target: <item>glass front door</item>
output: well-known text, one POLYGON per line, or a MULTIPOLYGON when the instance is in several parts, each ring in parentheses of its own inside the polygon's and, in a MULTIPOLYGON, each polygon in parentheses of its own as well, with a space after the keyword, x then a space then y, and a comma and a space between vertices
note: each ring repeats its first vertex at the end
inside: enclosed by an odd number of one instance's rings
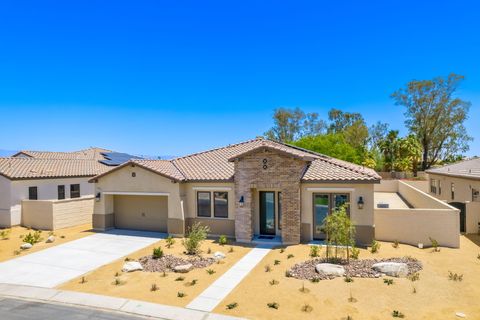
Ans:
POLYGON ((313 239, 326 239, 325 235, 322 229, 323 222, 329 213, 330 199, 330 194, 314 194, 313 197, 314 212, 314 216, 313 239))
POLYGON ((275 192, 260 192, 260 234, 265 235, 276 235, 275 228, 275 192))

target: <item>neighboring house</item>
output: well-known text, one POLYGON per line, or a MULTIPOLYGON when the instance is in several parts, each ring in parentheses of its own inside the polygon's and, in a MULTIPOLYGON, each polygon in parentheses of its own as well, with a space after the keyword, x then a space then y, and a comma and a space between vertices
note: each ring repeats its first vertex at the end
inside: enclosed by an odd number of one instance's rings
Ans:
POLYGON ((284 244, 293 244, 314 239, 326 239, 321 227, 323 219, 334 210, 345 203, 349 204, 348 212, 355 225, 357 242, 361 244, 370 243, 374 237, 374 184, 379 183, 381 179, 373 170, 296 147, 260 138, 171 160, 132 160, 93 178, 90 182, 95 182, 96 196, 93 221, 94 228, 102 230, 115 227, 122 228, 160 231, 183 236, 189 226, 196 222, 209 226, 211 235, 224 234, 243 242, 249 242, 256 237, 280 239, 284 244))
POLYGON ((478 233, 480 230, 480 158, 473 159, 464 161, 434 169, 427 170, 429 177, 429 193, 438 199, 445 201, 457 208, 460 209, 460 231, 467 233, 478 233))
POLYGON ((104 172, 117 165, 136 157, 99 148, 91 148, 85 150, 70 152, 55 152, 21 151, 8 158, 0 158, 0 227, 8 227, 22 224, 29 227, 44 229, 56 229, 86 223, 91 223, 93 208, 94 189, 93 185, 88 183, 89 178, 104 172))

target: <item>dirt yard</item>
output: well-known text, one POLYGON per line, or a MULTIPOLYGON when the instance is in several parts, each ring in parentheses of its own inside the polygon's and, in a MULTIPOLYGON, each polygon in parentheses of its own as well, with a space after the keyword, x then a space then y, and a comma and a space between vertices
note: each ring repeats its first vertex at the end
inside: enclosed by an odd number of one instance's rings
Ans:
POLYGON ((5 230, 11 230, 7 239, 2 240, 0 237, 0 262, 48 248, 67 242, 88 236, 94 233, 91 229, 92 225, 81 225, 74 227, 62 229, 53 232, 56 240, 52 243, 47 243, 45 242, 49 236, 49 231, 42 231, 41 236, 42 240, 34 245, 31 249, 25 250, 21 250, 20 247, 23 243, 23 241, 20 237, 31 233, 33 234, 35 230, 28 229, 24 227, 17 226, 10 229, 1 229, 0 231, 5 230))
MULTIPOLYGON (((86 282, 82 283, 82 277, 73 280, 61 286, 60 289, 78 291, 127 298, 184 307, 247 253, 252 249, 246 245, 229 244, 222 246, 210 239, 202 243, 202 256, 211 257, 217 250, 222 252, 227 256, 219 263, 215 263, 205 268, 194 269, 187 273, 165 272, 166 276, 161 272, 153 272, 137 271, 129 273, 120 272, 126 259, 118 260, 84 275, 86 282), (154 284, 159 288, 155 291, 150 290, 154 284), (216 272, 212 274, 207 273, 208 268, 216 272), (179 292, 184 293, 184 297, 177 297, 179 292), (120 284, 115 284, 115 278, 120 280, 120 284), (212 253, 207 254, 209 247, 212 253), (193 286, 192 280, 197 280, 193 286), (233 247, 233 252, 228 251, 233 247), (178 281, 180 277, 185 279, 178 281)), ((165 255, 173 255, 185 258, 189 257, 183 253, 184 249, 180 238, 175 238, 176 242, 171 248, 167 248, 164 239, 153 245, 128 256, 131 260, 136 260, 144 256, 151 255, 153 248, 161 246, 165 255)))
POLYGON ((349 316, 353 319, 392 319, 392 312, 396 310, 402 313, 406 319, 459 319, 455 314, 462 311, 469 319, 480 319, 480 261, 477 257, 480 253, 480 238, 477 236, 461 237, 461 249, 441 248, 441 252, 433 252, 430 248, 422 249, 400 244, 398 249, 393 248, 391 243, 381 242, 381 247, 378 253, 372 254, 366 250, 361 250, 359 259, 374 258, 386 258, 408 256, 414 257, 423 263, 419 281, 415 282, 416 293, 413 293, 412 282, 405 278, 384 278, 393 280, 393 284, 387 285, 382 277, 377 279, 355 278, 353 282, 347 283, 342 277, 331 280, 322 280, 316 283, 286 277, 284 272, 295 264, 309 259, 309 245, 288 246, 282 254, 279 249, 273 250, 213 312, 255 319, 345 319, 349 316), (463 275, 463 281, 449 280, 449 271, 463 275), (267 303, 278 303, 278 309, 268 308, 267 303), (238 307, 228 310, 226 304, 237 303, 238 307), (266 264, 272 268, 270 272, 265 271, 266 264), (274 260, 279 260, 281 264, 275 265, 274 260), (288 259, 289 253, 295 256, 288 259), (304 286, 305 290, 300 290, 304 286))

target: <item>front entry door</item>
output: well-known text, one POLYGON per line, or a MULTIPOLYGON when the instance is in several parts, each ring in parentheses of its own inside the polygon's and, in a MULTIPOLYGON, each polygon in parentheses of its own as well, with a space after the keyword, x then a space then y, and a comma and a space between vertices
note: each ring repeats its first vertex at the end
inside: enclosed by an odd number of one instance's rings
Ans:
POLYGON ((323 222, 329 213, 330 201, 330 194, 313 194, 314 215, 313 237, 315 239, 322 239, 322 240, 326 238, 326 236, 322 229, 323 222))
POLYGON ((266 191, 262 191, 260 194, 260 234, 265 235, 276 235, 275 228, 275 192, 266 191))

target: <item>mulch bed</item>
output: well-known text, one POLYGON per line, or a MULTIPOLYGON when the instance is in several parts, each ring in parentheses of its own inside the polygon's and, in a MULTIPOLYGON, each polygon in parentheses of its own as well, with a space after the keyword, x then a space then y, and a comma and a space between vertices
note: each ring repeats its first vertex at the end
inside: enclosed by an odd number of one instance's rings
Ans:
MULTIPOLYGON (((409 275, 419 271, 422 269, 422 265, 420 261, 411 257, 405 257, 401 258, 355 260, 351 259, 349 265, 346 260, 341 260, 338 264, 342 265, 345 269, 346 273, 345 275, 350 277, 371 278, 378 278, 382 276, 382 274, 372 269, 373 264, 381 262, 393 262, 406 263, 409 270, 409 275)), ((321 280, 326 280, 336 278, 334 276, 316 272, 315 266, 320 263, 330 263, 323 258, 321 259, 313 259, 294 265, 289 271, 289 276, 299 279, 308 280, 318 279, 321 280)))
POLYGON ((204 268, 216 262, 215 258, 207 258, 199 256, 193 256, 185 259, 183 258, 171 255, 165 255, 161 258, 155 260, 152 255, 142 257, 138 260, 143 267, 144 271, 151 272, 164 272, 173 271, 173 268, 181 265, 192 264, 193 268, 204 268))

